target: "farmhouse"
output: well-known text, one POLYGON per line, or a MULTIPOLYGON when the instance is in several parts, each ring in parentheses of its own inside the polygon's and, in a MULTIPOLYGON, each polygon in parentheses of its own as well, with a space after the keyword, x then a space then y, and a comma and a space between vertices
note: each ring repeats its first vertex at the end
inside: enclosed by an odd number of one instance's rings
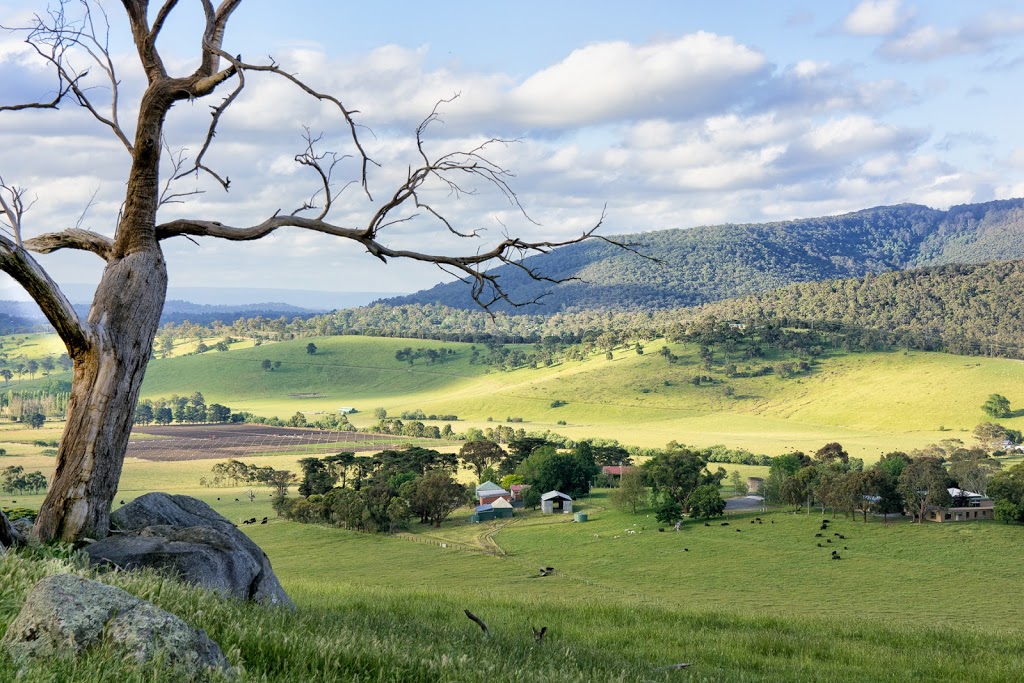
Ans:
POLYGON ((528 484, 514 484, 510 486, 510 491, 512 496, 511 501, 514 503, 521 503, 523 499, 523 493, 531 486, 528 484))
POLYGON ((551 491, 541 495, 541 509, 544 514, 553 514, 556 509, 563 513, 567 514, 572 512, 572 497, 557 491, 551 491))
POLYGON ((479 505, 492 504, 501 497, 508 501, 512 500, 512 494, 494 482, 487 481, 477 486, 476 491, 476 495, 479 505))
POLYGON ((610 477, 619 478, 626 472, 630 472, 636 469, 634 466, 624 465, 626 466, 602 466, 602 473, 610 477))
POLYGON ((994 503, 992 499, 980 494, 956 488, 949 488, 948 492, 954 500, 954 506, 946 507, 931 507, 926 514, 926 519, 938 522, 950 522, 974 520, 993 519, 994 503))

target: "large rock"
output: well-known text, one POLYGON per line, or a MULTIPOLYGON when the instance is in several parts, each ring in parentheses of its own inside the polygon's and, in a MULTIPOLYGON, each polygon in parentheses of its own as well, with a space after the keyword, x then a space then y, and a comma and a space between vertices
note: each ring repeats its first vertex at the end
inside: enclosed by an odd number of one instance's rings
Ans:
POLYGON ((23 544, 25 539, 9 521, 2 511, 0 511, 0 554, 4 549, 23 544))
POLYGON ((203 630, 193 628, 179 618, 118 588, 68 574, 46 577, 32 588, 22 609, 7 631, 2 642, 9 653, 16 658, 44 660, 56 656, 73 656, 89 648, 102 644, 140 663, 146 663, 161 653, 168 665, 184 670, 194 680, 212 669, 229 670, 230 666, 219 645, 208 638, 203 630))
POLYGON ((217 591, 225 595, 294 609, 294 605, 281 586, 265 553, 249 538, 205 503, 194 498, 160 493, 150 493, 138 498, 111 514, 112 535, 85 548, 93 564, 112 564, 123 569, 150 567, 174 571, 186 582, 217 591))

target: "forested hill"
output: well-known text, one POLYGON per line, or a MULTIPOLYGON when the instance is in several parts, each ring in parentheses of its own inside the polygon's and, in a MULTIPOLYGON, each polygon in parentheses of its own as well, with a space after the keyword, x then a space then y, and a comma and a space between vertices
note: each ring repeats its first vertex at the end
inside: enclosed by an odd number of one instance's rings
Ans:
POLYGON ((1024 260, 973 265, 958 264, 889 273, 839 281, 794 284, 768 293, 710 304, 700 309, 700 314, 731 320, 752 320, 764 318, 790 324, 796 323, 815 324, 818 328, 829 327, 857 328, 880 331, 887 343, 912 348, 943 350, 957 354, 1021 357, 1024 352, 1024 260))
MULTIPOLYGON (((529 306, 519 312, 547 313, 591 309, 657 309, 692 306, 739 296, 770 291, 797 282, 842 279, 915 267, 956 263, 976 263, 1024 258, 1024 198, 952 207, 947 212, 911 204, 872 208, 844 215, 760 224, 711 226, 618 236, 618 240, 636 245, 641 252, 661 260, 660 264, 598 240, 570 246, 526 260, 529 266, 550 277, 560 279, 576 277, 582 280, 555 285, 533 281, 519 269, 507 266, 497 269, 503 286, 516 301, 530 301, 549 291, 541 306, 529 306)), ((473 307, 466 284, 448 283, 407 296, 383 300, 388 304, 439 303, 458 308, 473 307)))

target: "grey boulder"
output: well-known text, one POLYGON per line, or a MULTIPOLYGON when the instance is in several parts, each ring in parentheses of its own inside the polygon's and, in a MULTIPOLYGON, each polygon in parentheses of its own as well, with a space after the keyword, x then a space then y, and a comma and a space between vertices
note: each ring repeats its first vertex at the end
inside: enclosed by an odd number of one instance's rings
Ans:
POLYGON ((4 549, 23 544, 25 539, 23 537, 7 518, 1 510, 0 512, 0 552, 3 552, 4 549))
POLYGON ((216 591, 226 596, 294 609, 294 605, 281 586, 266 555, 257 545, 230 522, 203 502, 187 496, 149 493, 120 508, 111 515, 112 535, 85 548, 93 565, 114 565, 125 570, 147 567, 173 571, 185 582, 216 591))
POLYGON ((230 671, 230 665, 218 644, 209 639, 203 630, 193 628, 179 618, 118 588, 69 574, 59 574, 42 579, 32 588, 20 612, 6 632, 2 644, 13 658, 44 660, 51 657, 71 657, 97 645, 104 645, 142 665, 161 654, 168 665, 184 671, 193 679, 213 670, 230 671))

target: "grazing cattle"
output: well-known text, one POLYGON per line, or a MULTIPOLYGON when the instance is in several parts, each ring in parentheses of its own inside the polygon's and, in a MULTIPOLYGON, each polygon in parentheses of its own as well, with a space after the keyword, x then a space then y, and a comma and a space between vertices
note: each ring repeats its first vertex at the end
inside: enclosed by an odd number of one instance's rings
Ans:
POLYGON ((666 530, 663 528, 658 528, 658 532, 663 532, 666 530))
POLYGON ((755 520, 751 520, 750 523, 751 524, 755 524, 755 520))
POLYGON ((741 532, 742 530, 738 528, 737 527, 736 532, 741 532))
POLYGON ((822 519, 822 523, 826 524, 830 523, 830 520, 826 519, 822 519))
POLYGON ((820 548, 824 546, 819 542, 818 544, 817 542, 817 546, 820 548))
POLYGON ((219 497, 217 497, 217 501, 219 501, 222 499, 219 497))
POLYGON ((816 533, 815 536, 817 538, 823 537, 821 533, 816 533))
MULTIPOLYGON (((120 500, 122 501, 119 501, 119 505, 125 505, 125 501, 124 500, 120 500)), ((11 502, 15 502, 17 501, 13 501, 11 502)))
POLYGON ((243 525, 247 525, 251 523, 251 521, 247 519, 245 520, 243 520, 242 523, 243 525))
POLYGON ((846 546, 844 546, 844 550, 848 550, 848 547, 846 546))
POLYGON ((842 559, 840 555, 836 554, 831 557, 832 560, 840 560, 842 559))
POLYGON ((840 536, 842 535, 837 532, 834 532, 834 536, 840 536))
POLYGON ((264 525, 268 523, 268 517, 264 517, 261 522, 261 524, 265 524, 264 525))
POLYGON ((827 544, 828 543, 832 543, 832 539, 826 539, 827 544))
POLYGON ((704 525, 706 527, 710 527, 711 525, 707 522, 705 522, 704 525))
POLYGON ((842 534, 838 534, 838 538, 845 540, 846 537, 843 535, 842 534))
POLYGON ((683 550, 684 552, 688 552, 688 548, 684 548, 683 550))
POLYGON ((761 518, 759 517, 755 517, 755 520, 759 522, 761 521, 761 518))
POLYGON ((820 530, 825 531, 823 530, 827 530, 828 526, 826 524, 822 524, 820 527, 820 530))
POLYGON ((773 524, 776 522, 773 520, 771 520, 771 524, 773 524))
POLYGON ((236 497, 235 502, 240 502, 238 498, 237 499, 236 497))
POLYGON ((722 521, 721 526, 729 526, 729 523, 727 522, 723 522, 722 521))

